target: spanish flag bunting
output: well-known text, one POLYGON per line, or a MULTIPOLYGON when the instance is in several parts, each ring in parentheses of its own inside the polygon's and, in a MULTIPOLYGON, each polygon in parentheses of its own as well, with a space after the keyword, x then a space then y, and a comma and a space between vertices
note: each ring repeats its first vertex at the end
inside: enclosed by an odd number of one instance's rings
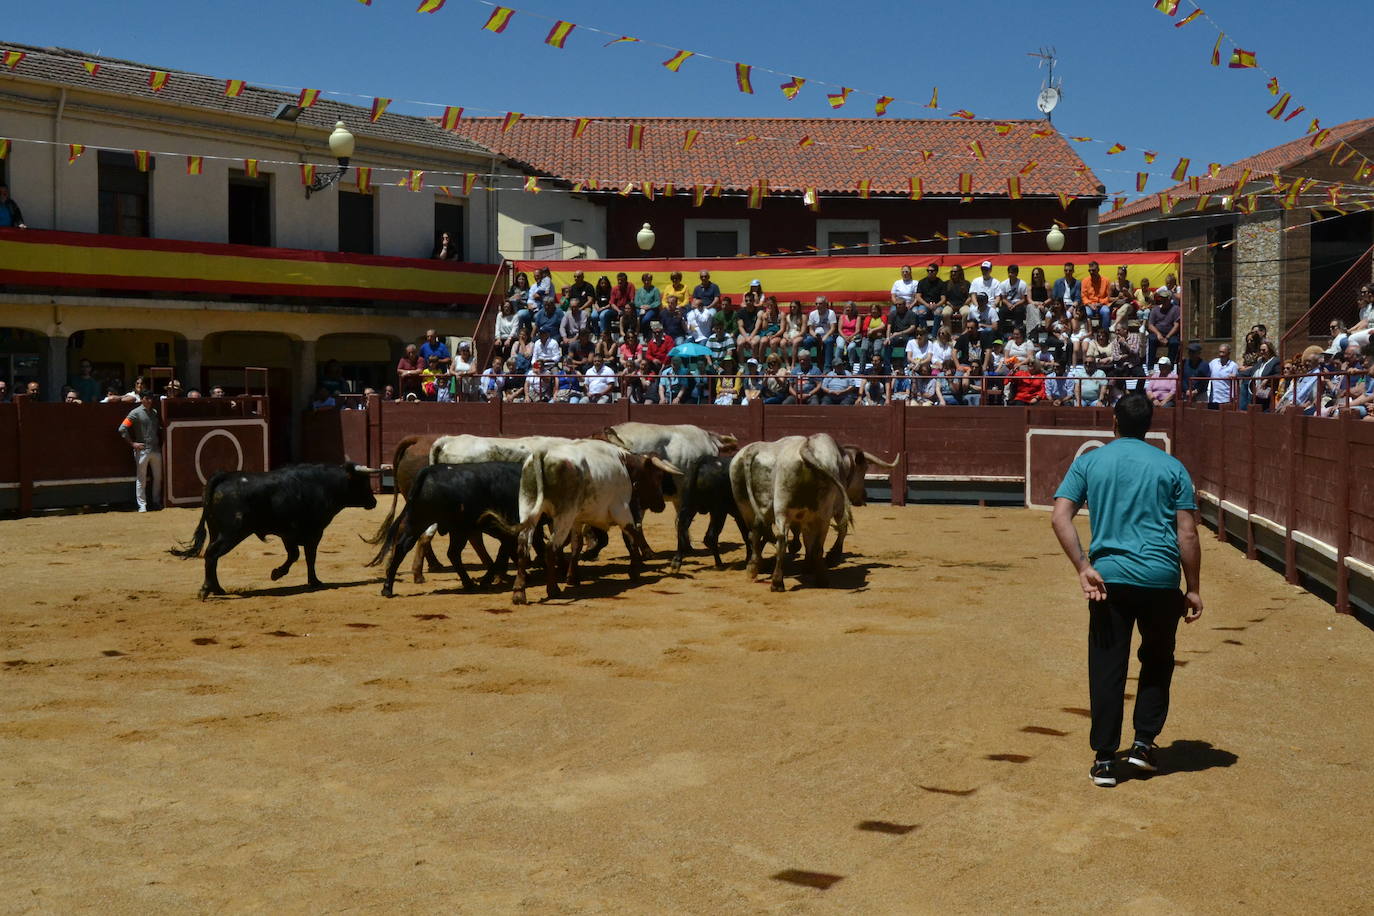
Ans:
POLYGON ((1234 69, 1248 69, 1257 67, 1256 56, 1254 52, 1236 48, 1234 48, 1228 63, 1228 67, 1234 69))
POLYGON ((854 152, 861 154, 871 152, 877 149, 877 147, 873 145, 867 145, 860 147, 855 147, 854 152))
POLYGON ((1049 138, 1055 134, 1054 130, 1050 127, 1044 127, 1036 130, 1031 133, 1031 137, 1037 139, 1049 138))
POLYGON ((1210 195, 1204 194, 1198 197, 1197 200, 1195 209, 1200 212, 1206 209, 1210 202, 1210 195))
MULTIPOLYGON (((1332 151, 1329 160, 1329 165, 1336 166, 1343 164, 1345 160, 1337 161, 1337 158, 1345 147, 1344 141, 1339 141, 1332 147, 1332 151)), ((1348 153, 1346 159, 1350 158, 1348 153)), ((1353 146, 1351 149, 1353 155, 1353 146)))
POLYGON ((508 25, 514 13, 513 9, 499 6, 495 8, 482 28, 485 30, 498 34, 504 31, 508 25))
POLYGON ((693 52, 683 50, 679 50, 673 57, 666 61, 662 62, 662 66, 673 72, 677 72, 685 61, 692 56, 694 56, 693 52))
POLYGON ((956 234, 958 238, 964 239, 973 238, 975 234, 969 231, 961 230, 956 230, 956 234))
POLYGON ((444 6, 446 0, 422 0, 416 11, 418 13, 435 13, 444 6))
POLYGON ((875 115, 879 117, 885 116, 887 110, 894 97, 882 96, 877 99, 875 106, 875 115))
POLYGON ((1067 194, 1060 192, 1057 196, 1062 209, 1066 209, 1072 201, 1076 199, 1076 196, 1067 194))
POLYGON ((370 121, 374 123, 384 114, 392 99, 378 97, 373 99, 370 115, 370 121))
POLYGON ((1329 138, 1332 130, 1323 128, 1312 136, 1311 146, 1315 149, 1319 149, 1329 138))
POLYGON ((1114 155, 1125 151, 1127 148, 1123 145, 1119 143, 1113 143, 1106 151, 1106 155, 1114 155))
POLYGON ((1327 189, 1329 204, 1334 207, 1338 207, 1343 191, 1343 186, 1339 183, 1327 189))
POLYGON ((750 135, 736 139, 736 144, 739 145, 757 141, 759 139, 757 135, 750 135))
POLYGON ((252 178, 259 178, 259 160, 252 158, 244 159, 243 166, 245 177, 252 178))
POLYGON ((1290 93, 1285 92, 1274 105, 1267 110, 1267 114, 1273 119, 1278 120, 1281 118, 1291 98, 1290 93))
POLYGON ((1299 106, 1291 111, 1284 119, 1285 123, 1292 120, 1305 111, 1305 106, 1299 106))
POLYGON ((246 81, 239 79, 229 79, 225 81, 225 96, 229 98, 237 98, 241 96, 246 86, 246 81))
POLYGON ((524 185, 524 191, 532 193, 540 193, 542 189, 540 188, 537 177, 533 176, 528 176, 524 185))
POLYGON ((934 156, 933 150, 926 149, 922 149, 920 152, 923 162, 927 162, 934 156))
POLYGON ((203 174, 203 157, 197 155, 187 156, 186 165, 186 175, 199 175, 203 174))
POLYGON ((1147 151, 1143 151, 1144 161, 1148 164, 1152 164, 1156 160, 1158 153, 1155 151, 1147 151))
MULTIPOLYGON (((1057 219, 1053 219, 1052 222, 1061 229, 1069 229, 1068 224, 1061 220, 1057 219)), ((1070 201, 1075 198, 1070 197, 1070 201)))
POLYGON ((577 180, 572 183, 571 190, 572 194, 581 193, 586 189, 586 180, 577 180))
POLYGON ((445 198, 452 198, 453 196, 451 187, 447 186, 438 186, 437 189, 445 198))
POLYGON ((663 187, 663 196, 668 197, 675 197, 675 188, 673 183, 669 182, 663 187))
POLYGON ((974 158, 981 162, 986 162, 986 156, 981 143, 978 139, 968 142, 967 146, 974 158))
POLYGON ((1353 147, 1346 145, 1346 152, 1339 160, 1334 163, 1337 166, 1344 166, 1358 151, 1353 147))
POLYGON ((503 118, 501 129, 503 133, 508 133, 519 121, 523 117, 523 113, 515 112, 507 112, 503 118))
POLYGON ((68 165, 72 164, 84 154, 86 148, 84 144, 69 144, 69 156, 68 165))
POLYGON ((469 172, 464 174, 462 188, 462 192, 464 196, 470 196, 478 176, 476 173, 469 172))
POLYGON ((933 238, 940 241, 948 241, 948 236, 943 233, 936 231, 938 232, 933 233, 933 238))
POLYGON ((761 209, 763 198, 765 195, 765 190, 761 184, 757 183, 750 187, 748 195, 748 200, 747 205, 749 209, 761 209))
POLYGON ((701 207, 705 198, 706 190, 703 184, 695 184, 693 187, 693 207, 701 207))
POLYGON ((1225 37, 1225 33, 1221 32, 1218 36, 1211 54, 1210 65, 1216 67, 1220 65, 1220 50, 1222 42, 1225 37))
POLYGON ((1012 125, 1007 122, 1002 122, 994 122, 993 127, 996 134, 1003 136, 1008 135, 1012 129, 1012 125))
POLYGON ((544 41, 547 44, 556 48, 563 49, 566 41, 569 35, 575 28, 575 24, 562 20, 558 20, 551 28, 544 41))
POLYGON ((1200 176, 1195 175, 1191 176, 1188 176, 1187 181, 1190 192, 1196 192, 1200 190, 1200 176))
POLYGON ((654 200, 655 194, 655 188, 652 181, 645 181, 641 183, 642 192, 645 198, 650 201, 654 200))
POLYGON ((1306 131, 1308 134, 1318 130, 1320 127, 1320 118, 1314 117, 1309 124, 1306 131))
POLYGON ((1208 164, 1208 178, 1214 178, 1218 176, 1222 167, 1220 163, 1213 162, 1208 164))
POLYGON ((321 93, 322 90, 306 88, 301 90, 298 100, 298 106, 303 109, 311 107, 315 105, 321 93))
POLYGON ((1196 8, 1184 18, 1175 23, 1175 28, 1180 28, 1189 24, 1194 21, 1203 14, 1203 10, 1200 8, 1196 8))
POLYGON ((752 66, 736 62, 735 67, 737 87, 741 93, 750 94, 754 92, 751 82, 751 74, 752 66))
MULTIPOLYGON (((1359 166, 1356 171, 1354 178, 1355 182, 1360 182, 1374 174, 1374 162, 1365 159, 1359 166)), ((5 141, 7 150, 8 141, 5 141)))
POLYGON ((961 109, 952 113, 950 117, 968 120, 976 119, 976 115, 968 110, 961 109))
POLYGON ((148 83, 153 92, 158 92, 164 89, 169 81, 170 75, 168 71, 162 70, 152 70, 149 75, 148 83))
POLYGON ((1027 224, 1023 222, 1018 222, 1016 225, 1017 229, 1023 232, 1030 233, 1035 231, 1032 227, 1027 224))
POLYGON ((961 195, 971 195, 973 188, 973 177, 971 173, 967 172, 960 172, 958 178, 958 190, 961 195))
POLYGON ((1186 158, 1181 158, 1173 171, 1171 176, 1174 181, 1182 181, 1187 175, 1191 160, 1186 158))
POLYGON ((722 186, 718 179, 712 185, 710 189, 710 196, 714 198, 720 198, 722 195, 722 186))
POLYGON ((372 188, 371 181, 371 167, 359 167, 355 169, 356 175, 356 184, 358 192, 366 194, 371 192, 372 188))
POLYGON ((299 165, 301 181, 302 184, 308 186, 314 181, 316 168, 314 164, 303 163, 299 165))
POLYGON ((1179 4, 1179 0, 1155 0, 1154 8, 1168 16, 1172 17, 1176 15, 1179 4))
POLYGON ((372 0, 358 0, 362 5, 371 7, 372 0))
POLYGON ((791 77, 789 82, 781 84, 780 88, 785 97, 789 100, 794 99, 806 81, 805 78, 791 77))
POLYGON ((605 43, 602 47, 608 47, 614 44, 621 43, 629 43, 640 42, 640 39, 629 36, 621 36, 605 43))
POLYGON ((1073 167, 1073 171, 1085 177, 1092 176, 1091 168, 1085 163, 1081 163, 1078 165, 1073 167))
POLYGON ((690 151, 696 142, 700 134, 700 129, 690 128, 686 130, 682 147, 684 151, 690 151))
POLYGON ((1299 178, 1293 181, 1289 187, 1281 204, 1284 209, 1292 209, 1298 205, 1302 193, 1305 189, 1307 185, 1307 180, 1299 178))
POLYGON ((847 101, 848 97, 853 90, 846 87, 842 87, 838 93, 827 94, 827 98, 832 109, 837 109, 843 106, 847 101))
POLYGON ((1038 165, 1038 160, 1030 160, 1019 170, 1019 175, 1026 176, 1030 174, 1038 165))
POLYGON ((920 201, 923 197, 923 178, 913 176, 909 178, 908 182, 909 188, 909 199, 913 201, 920 201))
POLYGON ((913 243, 918 243, 922 240, 908 234, 904 234, 903 238, 906 242, 913 243))
POLYGON ((1136 176, 1136 188, 1137 192, 1142 192, 1145 190, 1149 177, 1149 173, 1145 172, 1138 172, 1136 176))
POLYGON ((452 106, 446 106, 443 114, 440 120, 441 129, 451 131, 456 130, 458 126, 464 111, 464 107, 452 106))
POLYGON ((1266 85, 1267 88, 1270 94, 1274 96, 1279 96, 1280 88, 1277 78, 1271 76, 1266 85))
POLYGON ((134 150, 133 155, 137 169, 141 172, 145 172, 149 171, 150 165, 150 151, 146 150, 134 150))
POLYGON ((1232 197, 1240 197, 1243 192, 1245 185, 1248 183, 1251 172, 1251 168, 1244 168, 1234 186, 1232 197))
POLYGON ((90 61, 83 61, 82 65, 89 76, 93 77, 97 76, 100 70, 100 64, 90 61))
POLYGON ((1068 138, 1075 142, 1092 142, 1093 138, 1088 136, 1075 136, 1068 138))
POLYGON ((1113 198, 1112 207, 1112 211, 1114 212, 1120 209, 1124 206, 1126 199, 1127 198, 1118 196, 1118 197, 1113 198))
POLYGON ((574 120, 574 127, 572 135, 572 139, 579 139, 582 137, 590 123, 591 118, 580 117, 574 120))
POLYGON ((1021 180, 1019 177, 1011 177, 1007 179, 1008 197, 1013 200, 1018 200, 1022 197, 1020 184, 1021 180))
POLYGON ((619 196, 626 197, 630 196, 633 192, 634 188, 634 182, 627 182, 621 190, 617 192, 619 196))
POLYGON ((626 148, 630 150, 641 150, 643 144, 644 126, 640 124, 631 124, 628 128, 626 142, 626 148))
POLYGON ((417 192, 423 189, 425 173, 423 170, 409 170, 404 180, 405 187, 410 191, 417 192))
MULTIPOLYGON (((0 139, 0 160, 4 160, 8 158, 9 153, 11 146, 11 141, 8 139, 0 139)), ((1359 180, 1359 176, 1357 175, 1355 180, 1359 180)))
POLYGON ((6 67, 13 70, 26 58, 26 52, 15 51, 11 50, 3 53, 3 62, 6 67))
POLYGON ((798 147, 807 147, 815 145, 815 140, 808 135, 801 138, 798 143, 798 147))
POLYGON ((870 198, 870 194, 871 180, 868 179, 858 180, 856 187, 857 187, 858 197, 865 200, 870 198))
POLYGON ((1162 215, 1166 215, 1170 213, 1173 205, 1172 200, 1168 192, 1160 192, 1158 195, 1159 208, 1162 215))

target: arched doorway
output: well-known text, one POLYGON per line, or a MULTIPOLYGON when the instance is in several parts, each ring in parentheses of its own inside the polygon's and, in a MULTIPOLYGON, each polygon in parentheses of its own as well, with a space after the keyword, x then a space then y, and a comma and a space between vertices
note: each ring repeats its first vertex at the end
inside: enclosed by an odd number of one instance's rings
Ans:
POLYGON ((28 382, 37 381, 42 385, 45 380, 43 359, 49 348, 46 335, 32 329, 15 327, 0 327, 0 380, 5 381, 8 394, 23 393, 28 382))
MULTIPOLYGON (((111 387, 121 394, 132 390, 136 377, 148 376, 153 369, 171 370, 171 376, 182 380, 183 388, 194 387, 195 383, 183 377, 188 367, 185 336, 172 331, 144 328, 88 328, 71 332, 66 341, 66 364, 62 369, 66 384, 77 388, 82 401, 97 388, 101 396, 111 387)), ((168 379, 162 372, 153 386, 161 391, 168 379)))
POLYGON ((265 369, 266 392, 270 400, 270 452, 272 466, 282 464, 293 454, 292 443, 293 418, 300 405, 296 394, 295 373, 298 362, 299 341, 284 333, 251 331, 226 331, 207 335, 200 345, 201 360, 200 385, 207 394, 216 386, 222 386, 229 396, 251 389, 253 393, 262 393, 265 373, 244 371, 248 367, 265 369))

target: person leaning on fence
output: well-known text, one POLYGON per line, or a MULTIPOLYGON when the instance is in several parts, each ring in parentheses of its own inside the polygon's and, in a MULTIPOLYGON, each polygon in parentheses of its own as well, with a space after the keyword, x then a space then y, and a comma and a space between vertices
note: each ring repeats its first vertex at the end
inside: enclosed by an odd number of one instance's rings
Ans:
POLYGON ((160 418, 158 410, 158 399, 152 389, 143 389, 139 405, 129 412, 117 430, 133 450, 136 467, 135 495, 139 513, 161 507, 162 459, 161 455, 160 418))
POLYGON ((1145 384, 1145 393, 1155 407, 1170 407, 1174 405, 1178 390, 1177 377, 1170 359, 1166 356, 1160 356, 1145 384))

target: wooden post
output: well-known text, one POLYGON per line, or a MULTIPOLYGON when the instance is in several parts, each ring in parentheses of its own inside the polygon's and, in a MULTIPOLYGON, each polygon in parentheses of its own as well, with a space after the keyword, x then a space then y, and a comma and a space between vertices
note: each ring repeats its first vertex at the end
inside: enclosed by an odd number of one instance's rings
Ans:
POLYGON ((1353 423, 1349 410, 1340 412, 1338 431, 1340 436, 1337 468, 1336 493, 1336 601, 1335 608, 1338 613, 1351 614, 1349 595, 1349 571, 1346 561, 1350 548, 1350 495, 1351 479, 1350 468, 1351 436, 1353 432, 1353 423))
POLYGON ((1301 422, 1304 418, 1301 409, 1294 405, 1289 414, 1288 432, 1286 445, 1287 459, 1287 471, 1285 487, 1286 496, 1284 560, 1285 578, 1289 584, 1298 584, 1300 580, 1296 560, 1296 544, 1292 535, 1296 525, 1297 511, 1297 471, 1303 426, 1301 422))
POLYGON ((1246 487, 1246 558, 1255 561, 1258 557, 1255 539, 1255 526, 1252 518, 1256 508, 1256 461, 1255 438, 1255 419, 1259 414, 1252 408, 1245 413, 1247 429, 1246 433, 1248 462, 1248 473, 1246 487))
POLYGON ((12 399, 16 409, 16 442, 19 484, 18 495, 18 512, 23 515, 31 514, 33 510, 33 466, 35 457, 32 453, 31 437, 25 434, 26 409, 31 399, 26 395, 17 395, 12 399))
POLYGON ((897 459, 896 466, 890 471, 889 480, 891 496, 891 504, 895 506, 905 506, 907 502, 907 468, 910 461, 905 448, 905 402, 888 401, 888 453, 897 459))
POLYGON ((1216 413, 1220 429, 1219 434, 1216 438, 1219 455, 1220 471, 1217 482, 1217 528, 1216 537, 1218 541, 1226 542, 1226 511, 1224 505, 1228 495, 1227 477, 1225 415, 1222 409, 1217 409, 1216 413))
POLYGON ((766 437, 765 420, 766 414, 762 398, 751 398, 749 406, 749 424, 751 429, 752 441, 765 441, 766 437))

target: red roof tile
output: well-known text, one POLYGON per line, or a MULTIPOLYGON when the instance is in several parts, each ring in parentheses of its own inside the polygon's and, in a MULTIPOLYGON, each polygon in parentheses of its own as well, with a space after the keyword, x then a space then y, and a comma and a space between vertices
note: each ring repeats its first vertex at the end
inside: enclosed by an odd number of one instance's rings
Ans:
POLYGON ((1159 193, 1167 193, 1174 203, 1195 199, 1204 194, 1214 194, 1231 191, 1246 168, 1250 170, 1249 180, 1266 178, 1297 166, 1312 157, 1329 155, 1331 147, 1338 141, 1347 141, 1374 128, 1374 118, 1349 121, 1332 128, 1330 137, 1320 150, 1312 149, 1311 134, 1282 144, 1222 167, 1215 178, 1202 177, 1196 191, 1191 190, 1186 181, 1159 192, 1149 194, 1125 205, 1120 209, 1101 215, 1099 222, 1104 225, 1155 211, 1159 208, 1159 193))
POLYGON ((924 120, 884 118, 843 119, 685 118, 596 118, 580 138, 572 139, 575 119, 526 117, 507 133, 501 133, 502 118, 464 119, 459 132, 538 173, 570 181, 596 179, 604 189, 623 187, 626 182, 672 183, 679 188, 719 181, 723 188, 740 190, 766 178, 771 190, 853 192, 860 180, 870 180, 873 193, 907 193, 909 177, 921 177, 925 195, 955 195, 961 171, 973 174, 973 195, 1007 197, 1007 177, 1017 176, 1030 159, 1039 165, 1020 179, 1022 195, 1070 194, 1080 197, 1101 197, 1098 179, 1057 132, 1043 138, 1031 137, 1044 121, 924 120), (628 150, 626 140, 631 124, 645 127, 641 150, 628 150), (701 131, 690 152, 682 150, 687 130, 701 131), (977 139, 988 161, 980 163, 968 147, 977 139), (1004 136, 996 131, 999 124, 1011 127, 1004 136), (798 145, 807 136, 814 145, 798 145), (923 160, 924 149, 934 154, 923 160))

